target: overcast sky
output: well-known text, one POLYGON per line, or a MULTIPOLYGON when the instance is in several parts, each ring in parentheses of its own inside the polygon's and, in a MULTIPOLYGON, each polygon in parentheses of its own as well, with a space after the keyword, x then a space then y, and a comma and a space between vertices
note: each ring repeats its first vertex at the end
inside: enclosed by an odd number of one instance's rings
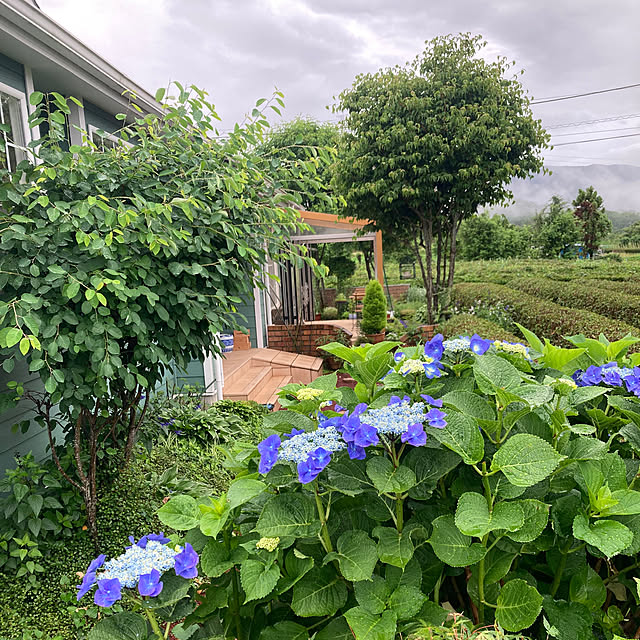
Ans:
MULTIPOLYGON (((526 72, 521 79, 535 100, 640 83, 640 0, 383 0, 37 0, 44 11, 140 85, 152 92, 172 80, 195 84, 209 91, 227 129, 253 107, 257 98, 270 96, 276 86, 285 94, 287 120, 301 114, 321 119, 333 119, 326 106, 361 73, 409 61, 422 49, 424 41, 438 35, 468 31, 482 34, 488 42, 487 55, 504 54, 526 72)), ((632 89, 535 106, 535 113, 554 136, 553 144, 596 138, 640 133, 640 87, 632 89), (571 127, 556 127, 565 124, 631 115, 637 117, 571 127)), ((640 136, 599 142, 558 146, 546 156, 550 164, 624 163, 640 165, 640 136)))

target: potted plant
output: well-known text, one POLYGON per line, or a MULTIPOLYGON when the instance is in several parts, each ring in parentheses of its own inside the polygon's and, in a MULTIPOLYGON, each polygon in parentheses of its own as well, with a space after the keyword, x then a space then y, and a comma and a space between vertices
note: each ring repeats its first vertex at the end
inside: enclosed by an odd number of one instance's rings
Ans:
POLYGON ((321 320, 336 320, 338 317, 338 308, 329 306, 323 309, 321 313, 321 320))
POLYGON ((369 342, 374 343, 383 341, 385 337, 385 331, 387 320, 386 314, 387 308, 384 293, 381 284, 376 280, 371 280, 366 287, 362 310, 361 333, 364 334, 369 342))

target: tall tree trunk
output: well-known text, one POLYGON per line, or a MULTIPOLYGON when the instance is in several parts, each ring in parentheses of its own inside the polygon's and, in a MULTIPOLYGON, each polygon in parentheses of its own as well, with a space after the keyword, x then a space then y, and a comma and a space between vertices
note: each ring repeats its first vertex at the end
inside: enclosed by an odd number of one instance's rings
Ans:
POLYGON ((433 266, 432 247, 433 249, 433 219, 431 215, 421 215, 422 227, 422 234, 426 257, 426 278, 427 304, 429 324, 432 324, 434 320, 434 299, 433 266))
POLYGON ((436 289, 439 290, 441 282, 441 270, 443 246, 442 229, 440 226, 437 233, 437 251, 436 274, 436 289))
POLYGON ((450 290, 453 285, 455 265, 457 244, 457 234, 462 220, 458 213, 454 213, 451 222, 450 227, 449 250, 450 257, 449 258, 449 268, 447 288, 450 290))
POLYGON ((420 253, 420 248, 417 236, 413 235, 413 245, 414 251, 420 270, 425 290, 427 290, 427 276, 421 254, 420 253))
POLYGON ((372 247, 363 247, 363 253, 366 271, 367 273, 368 281, 372 281, 373 277, 372 267, 371 263, 372 259, 373 251, 372 247))

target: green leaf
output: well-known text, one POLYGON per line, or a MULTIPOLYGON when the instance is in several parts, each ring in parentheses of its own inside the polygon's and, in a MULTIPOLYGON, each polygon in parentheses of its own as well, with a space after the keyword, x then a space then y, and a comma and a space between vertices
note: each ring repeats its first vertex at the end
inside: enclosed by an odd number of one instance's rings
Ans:
POLYGON ((397 530, 389 527, 378 526, 373 531, 373 536, 378 539, 377 552, 381 562, 402 568, 406 566, 413 556, 414 548, 410 538, 406 531, 399 535, 397 530))
POLYGON ((216 538, 219 533, 227 521, 230 514, 230 506, 222 499, 218 500, 214 499, 215 501, 213 505, 199 504, 199 510, 201 514, 199 524, 201 532, 206 536, 216 538))
POLYGON ((347 589, 344 582, 332 567, 329 565, 324 567, 316 567, 311 570, 298 582, 294 585, 291 606, 295 614, 301 617, 332 616, 347 602, 347 589))
POLYGON ((370 457, 366 468, 367 474, 375 486, 379 493, 402 493, 406 492, 416 484, 416 477, 413 471, 409 467, 402 465, 394 468, 393 464, 388 458, 381 456, 370 457))
POLYGON ((172 573, 166 573, 162 575, 163 588, 160 594, 152 600, 148 607, 156 609, 173 605, 183 599, 189 591, 192 585, 192 580, 183 578, 172 573))
POLYGON ((427 598, 418 588, 407 585, 400 585, 390 596, 388 604, 389 610, 394 612, 398 620, 407 620, 412 618, 418 614, 424 602, 427 598))
POLYGON ((23 331, 18 328, 11 328, 6 331, 5 337, 5 344, 8 349, 14 346, 19 343, 23 336, 23 331))
POLYGON ((122 612, 111 616, 105 617, 96 624, 87 636, 89 640, 148 640, 148 632, 147 621, 141 616, 137 614, 129 612, 122 612))
POLYGON ((640 492, 631 490, 612 491, 611 498, 617 500, 617 504, 608 507, 600 511, 600 516, 607 517, 617 515, 619 516, 640 514, 640 492))
POLYGON ((376 545, 365 531, 345 531, 337 540, 337 552, 328 553, 325 557, 324 565, 333 560, 338 561, 342 575, 348 580, 354 582, 365 580, 370 580, 378 560, 376 545))
POLYGON ((371 487, 371 483, 366 473, 366 466, 364 462, 342 458, 329 464, 327 486, 352 497, 362 493, 366 487, 371 487))
POLYGON ((383 612, 387 606, 388 599, 391 593, 387 581, 382 577, 374 574, 371 580, 355 582, 354 587, 355 596, 359 605, 371 614, 379 614, 383 612))
POLYGON ((540 482, 555 470, 563 456, 559 455, 547 442, 536 436, 529 434, 516 434, 508 439, 498 450, 494 456, 491 466, 492 471, 502 471, 509 481, 514 485, 528 487, 540 482))
POLYGON ((379 615, 371 614, 361 607, 354 607, 345 613, 345 617, 351 629, 356 640, 394 640, 396 633, 396 615, 391 611, 386 611, 379 615))
POLYGON ((571 601, 580 603, 586 606, 594 612, 598 610, 605 602, 607 595, 607 590, 602 579, 589 565, 583 565, 580 570, 571 577, 570 586, 570 597, 571 601))
POLYGON ((161 102, 165 96, 166 90, 165 88, 160 88, 156 91, 155 95, 155 99, 157 102, 161 102))
POLYGON ((428 434, 432 436, 447 447, 462 457, 463 461, 468 465, 476 464, 482 460, 484 453, 484 440, 476 422, 473 418, 457 412, 449 412, 447 416, 447 425, 442 429, 431 428, 427 427, 428 434))
POLYGON ((260 640, 308 640, 309 634, 306 628, 295 622, 286 620, 275 624, 274 626, 263 629, 260 635, 260 640))
POLYGON ((41 103, 44 97, 43 93, 39 91, 35 91, 29 95, 29 103, 34 106, 36 106, 41 103))
POLYGON ((275 495, 265 505, 256 526, 257 531, 264 537, 285 537, 289 536, 298 538, 318 536, 321 527, 314 503, 306 497, 298 493, 275 495))
POLYGON ((582 540, 597 548, 608 557, 613 557, 621 552, 633 542, 633 534, 631 530, 619 522, 611 520, 599 520, 594 523, 590 523, 588 518, 583 514, 577 514, 573 522, 573 534, 577 539, 582 540))
POLYGON ((485 557, 485 585, 493 584, 503 579, 508 573, 514 560, 518 555, 514 553, 507 553, 495 547, 489 551, 485 557))
POLYGON ((331 391, 336 389, 337 381, 337 373, 332 373, 330 374, 321 376, 312 381, 308 386, 308 387, 325 391, 331 391))
POLYGON ((310 557, 299 557, 303 555, 295 549, 286 554, 284 566, 283 575, 278 584, 278 594, 284 593, 290 589, 312 569, 314 565, 314 560, 310 557))
POLYGON ((240 570, 240 575, 242 586, 246 595, 245 602, 249 602, 256 599, 264 598, 274 590, 280 577, 280 567, 275 563, 268 566, 260 560, 248 559, 242 563, 240 570))
POLYGON ((494 408, 489 404, 485 398, 475 393, 464 391, 451 391, 442 397, 443 403, 454 408, 461 413, 465 414, 477 419, 486 420, 496 420, 496 414, 494 408))
POLYGON ((471 543, 471 538, 458 530, 453 515, 443 515, 433 520, 433 530, 429 541, 437 557, 446 564, 457 567, 462 567, 475 564, 485 556, 487 549, 478 543, 471 543))
POLYGON ((583 404, 603 395, 610 391, 610 389, 603 387, 589 386, 587 387, 580 387, 571 391, 568 397, 569 405, 576 406, 583 404))
POLYGON ((495 505, 490 514, 487 501, 483 495, 473 492, 467 492, 460 497, 455 514, 455 523, 457 527, 463 534, 482 538, 491 531, 503 529, 510 531, 516 531, 524 525, 524 511, 517 503, 500 502, 495 505))
POLYGON ((516 531, 507 533, 508 537, 517 542, 523 543, 535 541, 542 533, 548 523, 549 505, 534 499, 525 499, 513 502, 522 508, 524 515, 524 525, 516 531))
POLYGON ((541 354, 544 347, 542 341, 531 331, 524 327, 518 323, 515 323, 518 328, 523 335, 526 340, 531 348, 541 354))
POLYGON ((543 349, 543 358, 541 359, 545 366, 562 371, 564 367, 584 353, 585 349, 581 348, 573 349, 562 348, 551 345, 549 341, 545 338, 545 345, 543 349))
POLYGON ((14 497, 15 495, 16 502, 20 503, 29 492, 29 487, 25 484, 20 483, 16 483, 12 485, 14 497))
POLYGON ((516 632, 531 626, 535 621, 541 611, 543 599, 536 588, 521 579, 517 578, 510 581, 505 584, 498 595, 496 613, 496 621, 507 631, 516 632))
POLYGON ((343 616, 342 616, 329 622, 329 624, 318 632, 314 639, 315 640, 353 640, 353 634, 346 621, 343 616))
POLYGON ((428 499, 435 488, 440 478, 456 467, 460 462, 460 456, 452 451, 445 449, 421 448, 412 448, 403 460, 404 464, 412 470, 416 477, 416 485, 409 490, 409 497, 418 500, 428 499))
POLYGON ((161 522, 171 528, 180 531, 189 530, 198 526, 200 519, 200 514, 195 499, 190 496, 184 495, 179 495, 172 498, 158 510, 157 515, 161 522))
POLYGON ((264 482, 258 480, 247 478, 239 478, 232 482, 227 493, 227 498, 230 508, 233 509, 248 502, 266 490, 267 486, 264 482))
POLYGON ((588 608, 582 604, 577 602, 568 602, 561 600, 555 601, 549 596, 545 596, 544 601, 544 611, 552 626, 556 628, 558 632, 557 638, 560 640, 593 640, 594 636, 592 629, 593 617, 588 608))
POLYGON ((32 494, 27 498, 27 502, 31 508, 35 516, 38 517, 42 508, 44 502, 44 498, 38 494, 32 494))
POLYGON ((326 345, 319 346, 318 349, 322 350, 341 359, 353 364, 364 359, 358 352, 337 342, 333 342, 326 345))
POLYGON ((521 379, 520 372, 513 365, 503 358, 495 355, 487 355, 477 357, 473 366, 473 373, 479 388, 483 393, 490 394, 494 394, 497 389, 512 390, 519 386, 521 379))
POLYGON ((219 577, 235 565, 231 558, 229 553, 224 544, 215 540, 210 540, 206 545, 200 557, 200 569, 209 577, 219 577))

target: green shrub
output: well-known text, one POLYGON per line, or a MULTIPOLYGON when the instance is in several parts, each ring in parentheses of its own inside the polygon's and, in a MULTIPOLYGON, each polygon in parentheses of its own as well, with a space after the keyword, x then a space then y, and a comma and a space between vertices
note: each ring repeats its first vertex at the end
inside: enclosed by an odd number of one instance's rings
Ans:
POLYGON ((264 416, 268 414, 269 410, 264 406, 254 401, 237 401, 225 399, 216 402, 213 407, 219 415, 233 415, 239 417, 245 424, 248 429, 255 434, 259 434, 264 416))
POLYGON ((483 283, 461 283, 453 287, 452 300, 456 306, 467 309, 480 301, 490 304, 498 304, 509 305, 512 317, 515 321, 537 333, 542 334, 557 344, 563 342, 563 336, 583 333, 588 337, 596 338, 603 332, 613 340, 621 338, 629 333, 640 334, 639 330, 624 322, 607 318, 596 313, 564 307, 550 301, 539 299, 532 295, 497 284, 483 283))
POLYGON ((429 312, 428 305, 424 304, 418 308, 413 317, 414 322, 420 325, 429 323, 429 312))
POLYGON ((362 317, 360 328, 362 333, 366 335, 378 334, 385 329, 387 322, 387 310, 385 296, 381 284, 376 280, 371 280, 366 288, 363 302, 362 317))
POLYGON ((497 324, 487 319, 470 314, 463 313, 454 316, 448 320, 438 325, 438 330, 446 338, 453 338, 459 336, 470 336, 474 334, 478 334, 484 338, 495 340, 503 340, 509 342, 520 342, 522 339, 507 331, 497 324))
POLYGON ((424 304, 426 300, 426 292, 425 288, 417 285, 411 284, 407 292, 406 299, 407 302, 416 302, 422 304, 424 304))
POLYGON ((321 318, 324 320, 336 320, 338 317, 338 309, 335 307, 329 306, 322 309, 321 314, 321 318))
POLYGON ((595 287, 593 281, 585 282, 576 280, 569 282, 558 282, 542 278, 516 279, 509 283, 510 287, 570 308, 587 310, 631 324, 640 322, 640 296, 631 295, 618 291, 607 290, 606 284, 595 287))

